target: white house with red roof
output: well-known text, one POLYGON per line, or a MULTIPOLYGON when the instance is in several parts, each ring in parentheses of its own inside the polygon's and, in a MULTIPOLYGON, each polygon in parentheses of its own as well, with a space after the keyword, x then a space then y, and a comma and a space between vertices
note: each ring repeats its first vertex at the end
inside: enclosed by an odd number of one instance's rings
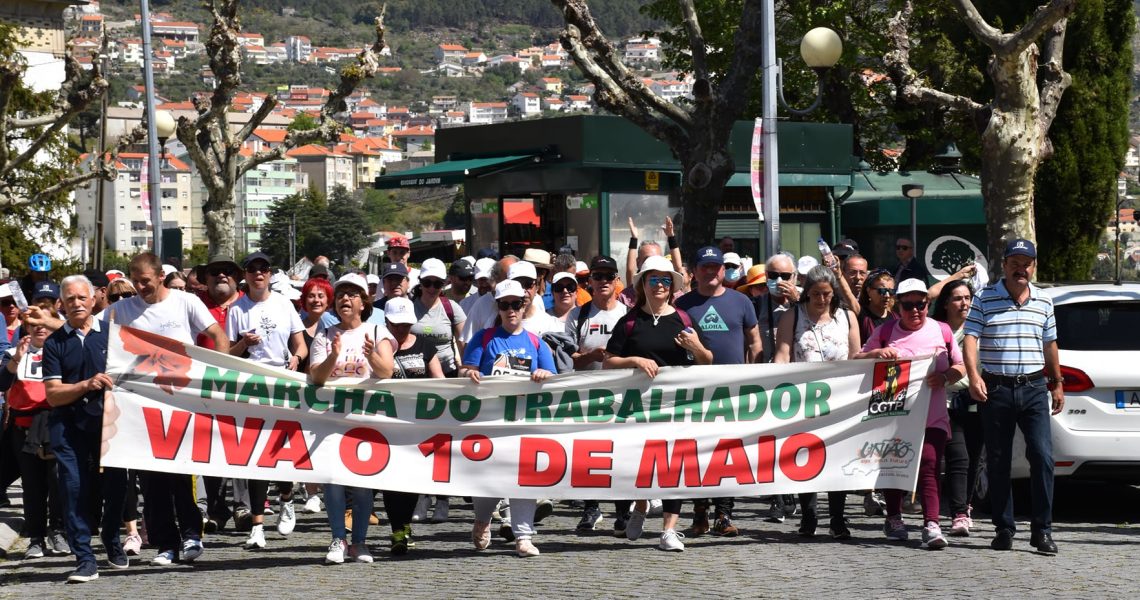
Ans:
POLYGON ((463 45, 443 43, 438 45, 435 49, 434 56, 436 64, 452 63, 455 64, 462 64, 464 58, 469 51, 463 45))
POLYGON ((537 93, 529 92, 520 92, 511 97, 511 105, 515 108, 519 115, 524 118, 537 116, 541 114, 541 98, 537 93))
POLYGON ((331 194, 337 185, 341 185, 351 192, 355 189, 355 177, 352 157, 346 154, 335 151, 321 145, 312 144, 291 149, 287 152, 287 156, 297 160, 300 170, 308 175, 310 185, 326 195, 331 194))

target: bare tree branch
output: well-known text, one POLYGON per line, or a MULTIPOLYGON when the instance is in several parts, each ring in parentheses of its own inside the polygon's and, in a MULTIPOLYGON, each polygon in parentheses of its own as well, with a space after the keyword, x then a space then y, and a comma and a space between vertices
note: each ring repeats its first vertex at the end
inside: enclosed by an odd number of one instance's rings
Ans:
POLYGON ((1075 8, 1076 0, 1053 0, 1047 5, 1039 6, 1035 11, 1029 22, 1014 34, 1007 34, 999 53, 1006 53, 1010 55, 1016 55, 1022 52, 1052 28, 1059 20, 1067 18, 1075 8))
POLYGON ((709 76, 707 62, 707 53, 706 44, 697 16, 694 5, 692 0, 678 0, 681 9, 683 22, 689 38, 689 43, 692 55, 692 61, 695 79, 708 80, 709 76))
MULTIPOLYGON (((1007 41, 1007 34, 989 25, 981 15, 971 0, 952 0, 963 22, 976 38, 996 53, 1001 46, 1007 41)), ((906 9, 909 14, 909 0, 906 9)))
MULTIPOLYGON (((636 97, 642 105, 648 106, 682 126, 690 126, 692 122, 691 115, 676 105, 667 101, 656 94, 645 84, 641 77, 629 70, 620 59, 616 50, 607 38, 603 35, 591 14, 585 0, 551 0, 552 4, 561 12, 566 23, 577 28, 579 38, 583 47, 592 52, 593 56, 583 53, 584 57, 609 74, 612 79, 632 97, 636 97)), ((575 56, 575 62, 583 71, 587 71, 575 56)))
POLYGON ((1059 109, 1062 96, 1071 83, 1071 75, 1063 69, 1062 60, 1068 18, 1063 18, 1054 23, 1046 35, 1042 47, 1041 63, 1038 70, 1041 84, 1038 122, 1046 141, 1045 158, 1052 155, 1052 145, 1045 133, 1050 129, 1059 109))
POLYGON ((902 99, 909 103, 931 105, 968 113, 974 115, 979 111, 986 110, 985 106, 968 97, 946 93, 923 85, 918 74, 910 64, 909 56, 910 42, 908 31, 909 20, 913 12, 913 5, 908 1, 904 6, 888 23, 888 35, 893 49, 885 55, 884 60, 888 73, 895 85, 902 99))

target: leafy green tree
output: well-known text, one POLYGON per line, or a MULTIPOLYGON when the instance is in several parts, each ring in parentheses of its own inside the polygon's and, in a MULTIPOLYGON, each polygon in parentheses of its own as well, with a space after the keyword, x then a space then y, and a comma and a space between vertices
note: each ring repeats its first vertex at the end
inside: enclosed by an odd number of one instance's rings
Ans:
POLYGON ((298 112, 287 128, 288 131, 305 131, 315 129, 319 127, 319 124, 317 120, 306 112, 298 112))
POLYGON ((361 202, 339 184, 328 199, 328 205, 324 217, 319 223, 317 229, 321 244, 321 254, 335 258, 342 265, 349 265, 353 257, 368 244, 367 235, 371 232, 367 225, 361 202))
POLYGON ((286 197, 275 203, 270 209, 266 224, 261 228, 261 250, 271 257, 274 265, 284 265, 293 266, 289 262, 291 244, 295 247, 297 260, 306 255, 314 257, 319 254, 320 244, 319 224, 324 215, 327 204, 324 195, 311 188, 303 192, 286 197), (295 232, 292 227, 295 218, 295 232))

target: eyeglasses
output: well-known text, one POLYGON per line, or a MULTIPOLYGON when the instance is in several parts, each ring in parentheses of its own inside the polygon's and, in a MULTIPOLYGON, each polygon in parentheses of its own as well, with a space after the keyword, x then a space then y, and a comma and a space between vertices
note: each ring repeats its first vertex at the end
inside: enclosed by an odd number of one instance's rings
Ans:
POLYGON ((928 302, 924 300, 915 302, 909 301, 901 301, 899 304, 902 309, 907 311, 914 310, 922 311, 922 310, 926 309, 928 302))
POLYGON ((553 285, 551 289, 553 293, 571 293, 576 292, 578 287, 576 283, 568 283, 566 284, 561 284, 553 285))
POLYGON ((18 305, 17 304, 14 300, 10 299, 5 299, 1 301, 0 302, 0 306, 6 308, 10 307, 18 305))
POLYGON ((244 267, 247 273, 266 273, 271 271, 271 267, 267 264, 260 265, 256 263, 244 267))
POLYGON ((361 291, 357 289, 342 289, 336 291, 334 296, 337 298, 344 297, 361 297, 362 295, 361 291))
POLYGON ((766 275, 768 279, 780 279, 786 281, 790 280, 793 277, 794 273, 788 272, 767 272, 766 275))
POLYGON ((524 304, 523 300, 507 301, 503 301, 497 301, 498 309, 502 311, 512 310, 517 311, 521 310, 524 304))
POLYGON ((886 287, 880 287, 878 288, 874 288, 874 290, 883 296, 889 296, 895 293, 896 290, 894 288, 886 287))
POLYGON ((223 267, 215 267, 207 271, 207 276, 218 277, 223 277, 221 276, 230 277, 230 271, 223 267))
POLYGON ((529 278, 516 278, 515 280, 525 289, 530 289, 534 287, 537 281, 537 280, 529 278))
POLYGON ((435 289, 440 289, 444 286, 444 282, 441 280, 432 278, 434 279, 421 279, 420 282, 421 287, 435 289))
POLYGON ((108 294, 108 298, 111 302, 115 302, 121 299, 130 298, 135 296, 138 294, 135 292, 124 292, 122 293, 114 293, 108 294))
POLYGON ((589 277, 595 281, 604 281, 611 282, 615 280, 617 276, 616 273, 610 272, 592 272, 589 277))
POLYGON ((907 250, 911 249, 911 246, 905 245, 896 245, 896 250, 907 250))
POLYGON ((649 276, 647 279, 648 285, 651 287, 663 286, 667 288, 671 288, 673 283, 672 276, 649 276))

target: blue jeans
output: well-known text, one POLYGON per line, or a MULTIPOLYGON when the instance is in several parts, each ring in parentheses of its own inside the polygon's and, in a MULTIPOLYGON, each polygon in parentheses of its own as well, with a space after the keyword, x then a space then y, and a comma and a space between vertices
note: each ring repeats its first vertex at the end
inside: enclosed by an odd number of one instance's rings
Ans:
POLYGON ((324 484, 324 498, 329 525, 332 532, 332 537, 336 539, 346 539, 345 513, 346 509, 346 493, 351 495, 353 515, 351 544, 361 543, 365 541, 369 524, 369 517, 372 512, 373 504, 373 490, 356 487, 348 487, 337 484, 324 484))
POLYGON ((124 556, 119 535, 126 490, 126 470, 108 467, 100 474, 98 465, 101 440, 101 418, 86 419, 80 426, 68 419, 50 421, 49 428, 52 450, 56 456, 61 504, 66 535, 78 565, 97 562, 91 547, 91 532, 93 528, 91 513, 93 501, 102 502, 101 537, 109 558, 124 556))
POLYGON ((986 462, 993 523, 996 529, 1016 530, 1014 516, 1010 475, 1011 471, 1012 445, 1016 427, 1021 428, 1026 444, 1026 457, 1029 461, 1032 505, 1031 530, 1035 533, 1051 533, 1051 522, 1054 476, 1051 430, 1051 399, 1044 378, 1038 378, 1027 383, 1013 386, 987 383, 988 401, 979 404, 985 440, 986 462))

